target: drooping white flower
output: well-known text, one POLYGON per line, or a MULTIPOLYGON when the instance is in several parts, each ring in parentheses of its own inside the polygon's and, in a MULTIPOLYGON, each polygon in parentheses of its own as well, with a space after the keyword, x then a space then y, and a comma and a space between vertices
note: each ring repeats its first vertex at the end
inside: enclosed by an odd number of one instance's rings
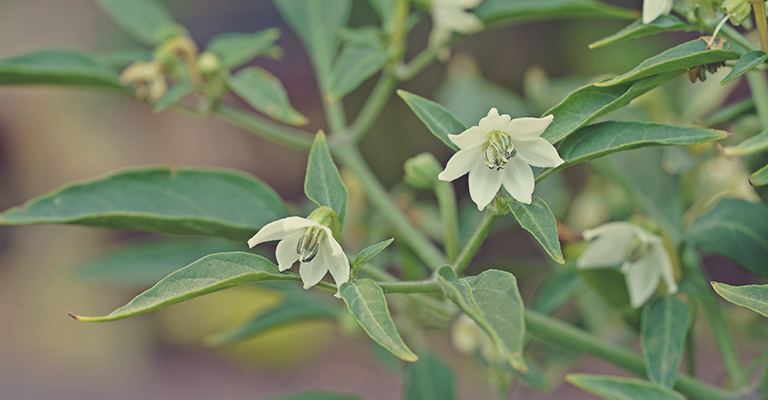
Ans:
MULTIPOLYGON (((279 271, 284 271, 290 268, 296 261, 300 262, 299 273, 306 290, 320 282, 327 272, 330 272, 337 286, 349 280, 350 272, 349 262, 339 243, 335 239, 330 228, 313 220, 294 216, 278 220, 266 225, 247 241, 250 248, 267 241, 279 240, 276 250, 279 271)), ((336 297, 340 297, 337 292, 336 297)))
POLYGON ((551 115, 541 118, 512 118, 506 114, 500 116, 496 108, 492 108, 486 116, 480 120, 478 126, 474 126, 457 135, 448 135, 451 141, 461 149, 448 161, 445 170, 437 177, 444 181, 452 181, 469 172, 469 185, 470 197, 477 205, 479 210, 483 210, 492 200, 502 185, 517 200, 527 204, 531 204, 535 181, 531 166, 542 167, 556 167, 564 162, 560 157, 553 145, 540 136, 555 117, 551 115))
POLYGON ((596 238, 577 260, 577 267, 581 269, 611 267, 621 264, 621 270, 624 274, 632 307, 639 308, 651 297, 656 290, 662 278, 665 282, 668 294, 675 294, 678 289, 674 276, 672 262, 662 239, 658 236, 648 233, 636 225, 626 222, 610 222, 594 229, 584 231, 583 235, 585 239, 590 240, 596 238))
MULTIPOLYGON (((437 48, 442 46, 449 41, 454 31, 464 34, 470 34, 478 32, 483 29, 483 24, 475 15, 464 10, 478 6, 484 0, 432 0, 431 11, 433 26, 429 36, 429 46, 437 48)), ((448 49, 445 49, 438 55, 441 60, 446 60, 449 54, 448 49)))
POLYGON ((671 12, 673 5, 673 0, 644 0, 643 5, 642 16, 642 20, 643 24, 648 24, 652 22, 657 18, 662 15, 667 15, 671 12))

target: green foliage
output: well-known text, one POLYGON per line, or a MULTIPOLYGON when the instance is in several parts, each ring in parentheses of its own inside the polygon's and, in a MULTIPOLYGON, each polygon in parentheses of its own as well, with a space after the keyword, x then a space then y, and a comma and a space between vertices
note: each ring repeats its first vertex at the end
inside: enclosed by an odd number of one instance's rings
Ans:
POLYGON ((609 5, 593 0, 517 0, 513 1, 505 0, 486 0, 475 10, 475 14, 485 23, 489 24, 506 23, 514 21, 526 21, 542 19, 567 18, 573 18, 577 17, 586 18, 636 19, 639 14, 635 11, 609 5))
POLYGON ((291 125, 305 125, 309 120, 293 108, 290 103, 282 83, 270 73, 259 67, 247 67, 227 79, 227 83, 231 90, 246 101, 250 105, 257 110, 273 118, 291 125))
POLYGON ((375 282, 369 279, 359 279, 355 281, 342 283, 340 287, 340 293, 350 312, 364 330, 373 340, 396 356, 406 361, 415 362, 418 358, 405 344, 400 336, 388 310, 386 299, 382 290, 375 282))
POLYGON ((575 268, 567 264, 565 268, 560 269, 553 272, 548 275, 538 288, 532 302, 531 308, 542 313, 550 314, 559 309, 572 299, 583 289, 583 285, 576 272, 575 268))
POLYGON ((406 103, 417 116, 427 127, 434 135, 450 148, 456 151, 460 149, 448 137, 449 134, 458 135, 468 128, 453 114, 440 105, 430 100, 403 90, 398 90, 397 93, 406 103))
POLYGON ((629 40, 663 32, 678 31, 693 31, 698 29, 682 21, 676 17, 671 15, 662 15, 646 25, 640 20, 636 20, 626 27, 614 34, 590 44, 588 48, 592 49, 629 40))
POLYGON ((722 297, 728 301, 739 306, 747 308, 768 318, 768 285, 756 285, 734 286, 716 282, 712 282, 711 284, 715 291, 722 297))
POLYGON ((727 199, 722 201, 709 212, 698 217, 688 230, 687 239, 709 251, 717 253, 733 260, 743 267, 751 272, 764 277, 768 277, 768 230, 764 221, 768 221, 768 208, 764 204, 752 203, 743 200, 733 199, 727 199))
POLYGON ((659 384, 631 378, 622 378, 605 376, 582 374, 570 374, 565 377, 568 382, 588 392, 596 395, 606 400, 646 400, 650 399, 659 400, 686 400, 683 396, 659 384))
POLYGON ((87 225, 117 229, 132 229, 149 231, 172 235, 196 235, 220 237, 238 241, 244 241, 267 223, 286 216, 287 212, 282 201, 272 189, 258 179, 246 174, 232 171, 157 168, 124 171, 93 180, 71 185, 32 200, 21 206, 12 208, 0 214, 0 225, 24 225, 49 223, 87 225))
POLYGON ((493 270, 487 270, 476 276, 461 278, 457 278, 453 270, 448 266, 444 266, 437 270, 437 277, 447 296, 452 300, 487 333, 497 345, 514 369, 524 373, 528 370, 522 354, 525 329, 523 302, 518 290, 515 276, 505 271, 493 270))
POLYGON ((55 85, 126 90, 119 82, 117 72, 98 59, 82 51, 58 50, 44 50, 20 56, 0 60, 0 85, 50 84, 55 85))
POLYGON ((227 71, 243 65, 267 51, 280 36, 280 30, 277 28, 271 28, 260 31, 249 33, 227 33, 215 36, 211 38, 207 45, 206 50, 214 53, 221 59, 222 65, 227 71))
POLYGON ((768 129, 747 139, 732 147, 727 147, 723 150, 724 154, 731 156, 739 156, 758 153, 763 151, 768 150, 768 129))
POLYGON ((360 397, 333 393, 312 391, 293 395, 270 398, 270 400, 362 400, 360 397))
POLYGON ((419 360, 408 365, 406 369, 403 400, 453 400, 457 399, 454 375, 449 366, 433 355, 428 353, 421 356, 419 360))
POLYGON ((576 273, 595 290, 609 305, 615 309, 623 312, 629 308, 631 304, 624 274, 617 267, 580 269, 576 273))
POLYGON ((390 245, 394 241, 394 237, 367 247, 359 252, 355 258, 352 264, 352 272, 351 276, 354 278, 357 272, 362 266, 366 264, 382 251, 390 245))
POLYGON ((169 12, 159 3, 155 0, 133 0, 129 1, 119 0, 95 0, 101 9, 120 27, 130 34, 139 41, 148 45, 153 45, 157 44, 164 39, 163 34, 168 28, 174 24, 173 18, 169 12))
POLYGON ((768 56, 764 51, 752 51, 743 55, 734 65, 732 69, 726 77, 722 79, 720 83, 724 85, 731 82, 765 61, 768 56))
POLYGON ((327 97, 330 102, 335 102, 347 95, 380 70, 384 65, 388 57, 384 44, 376 31, 360 28, 351 33, 353 40, 349 40, 343 47, 330 76, 330 89, 327 97))
POLYGON ((152 110, 157 113, 163 111, 179 102, 184 97, 195 92, 195 87, 193 82, 186 80, 177 83, 170 88, 161 99, 154 104, 152 110))
POLYGON ((750 175, 749 181, 752 186, 763 186, 768 184, 768 164, 750 175))
POLYGON ((561 264, 565 263, 562 253, 558 235, 556 220, 548 205, 541 198, 534 196, 531 204, 526 204, 512 200, 509 203, 509 209, 523 228, 532 234, 551 258, 555 261, 561 264))
POLYGON ((688 306, 677 298, 670 296, 662 296, 648 303, 643 310, 640 335, 648 378, 653 382, 669 387, 673 387, 685 346, 686 337, 692 322, 692 315, 688 306))
POLYGON ((338 216, 339 224, 339 230, 343 229, 344 224, 347 212, 348 194, 347 190, 341 179, 338 169, 334 163, 323 132, 321 131, 316 136, 313 144, 310 150, 304 186, 304 190, 307 197, 312 201, 319 206, 326 206, 334 210, 338 216))

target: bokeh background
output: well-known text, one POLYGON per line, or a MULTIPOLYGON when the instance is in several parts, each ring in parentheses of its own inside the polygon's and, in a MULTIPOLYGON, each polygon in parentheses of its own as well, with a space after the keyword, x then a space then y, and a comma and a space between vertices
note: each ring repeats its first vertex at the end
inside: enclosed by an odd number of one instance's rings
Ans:
MULTIPOLYGON (((203 339, 277 304, 280 295, 267 289, 235 288, 145 315, 107 324, 78 323, 67 316, 68 311, 89 315, 106 315, 152 283, 119 284, 77 276, 77 268, 128 243, 161 240, 154 235, 70 226, 0 227, 0 399, 18 400, 35 399, 258 399, 308 389, 336 390, 374 400, 400 398, 402 378, 380 364, 365 335, 341 332, 332 321, 302 323, 235 346, 208 348, 203 339)), ((0 92, 0 209, 6 209, 73 181, 92 178, 126 167, 161 165, 235 168, 259 176, 289 202, 302 203, 306 154, 284 148, 218 121, 170 112, 153 114, 149 105, 112 94, 50 87, 1 87, 0 92)), ((679 41, 675 36, 659 36, 598 50, 588 50, 587 45, 620 29, 628 22, 585 20, 529 23, 484 31, 458 45, 449 64, 437 63, 403 86, 406 90, 444 102, 471 125, 488 111, 472 106, 476 100, 455 95, 465 86, 483 88, 484 100, 494 99, 503 113, 536 116, 589 78, 628 70, 644 59, 679 41), (562 83, 547 87, 547 77, 562 83)), ((269 0, 179 0, 164 2, 201 47, 215 34, 233 31, 249 32, 277 26, 284 32, 277 43, 286 51, 282 60, 256 60, 284 82, 293 106, 310 118, 309 132, 325 127, 315 80, 300 42, 279 17, 269 0)), ((0 59, 54 46, 103 51, 135 44, 88 0, 0 0, 0 59)), ((404 160, 426 150, 432 152, 444 163, 450 152, 432 137, 398 98, 392 98, 361 150, 387 186, 400 190, 404 160)), ((509 224, 483 248, 477 259, 502 263, 508 257, 510 243, 517 258, 523 294, 528 297, 549 268, 531 239, 509 224), (537 269, 519 267, 528 263, 537 269)), ((437 332, 429 338, 456 370, 461 399, 491 398, 492 393, 480 369, 472 359, 452 352, 448 336, 437 332)), ((718 385, 724 377, 717 358, 704 329, 701 341, 702 378, 718 385)), ((565 384, 548 395, 517 387, 511 398, 590 399, 588 395, 565 384)), ((582 167, 561 174, 559 190, 577 194, 588 182, 582 167)), ((353 26, 377 23, 365 0, 356 0, 351 20, 353 26)), ((424 47, 431 23, 424 17, 411 34, 410 55, 424 47)), ((585 357, 570 365, 577 371, 617 373, 610 365, 585 357)), ((373 83, 371 79, 349 97, 345 104, 349 115, 356 113, 373 83)), ((563 371, 550 371, 553 384, 560 385, 563 371)), ((466 181, 457 182, 458 194, 466 199, 466 181)), ((624 1, 621 5, 639 10, 641 1, 624 1)), ((620 332, 606 331, 612 340, 625 340, 620 332)), ((245 250, 245 242, 220 245, 245 250)), ((661 106, 651 99, 648 109, 661 106)), ((720 280, 733 283, 732 274, 720 280)))

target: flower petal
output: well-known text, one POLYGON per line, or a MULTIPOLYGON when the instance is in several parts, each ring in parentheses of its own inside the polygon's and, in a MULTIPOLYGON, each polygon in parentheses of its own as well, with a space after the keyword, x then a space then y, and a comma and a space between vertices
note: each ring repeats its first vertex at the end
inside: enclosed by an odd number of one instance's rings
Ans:
POLYGON ((586 230, 582 233, 586 240, 590 240, 595 237, 604 235, 613 236, 618 236, 623 238, 622 248, 627 246, 633 241, 633 235, 638 235, 642 230, 632 223, 621 221, 616 222, 609 222, 593 229, 586 230))
POLYGON ((433 0, 433 4, 437 6, 449 6, 458 7, 463 9, 472 8, 477 6, 484 0, 433 0))
POLYGON ((496 121, 501 117, 498 112, 498 111, 495 107, 490 109, 486 117, 481 118, 478 124, 479 128, 483 131, 487 133, 493 131, 496 126, 496 121))
POLYGON ((512 137, 513 141, 531 139, 535 137, 539 137, 546 129, 553 120, 554 116, 549 114, 548 116, 541 118, 535 118, 529 117, 512 119, 504 132, 508 133, 512 137))
POLYGON ((557 167, 565 162, 559 155, 554 146, 548 140, 539 137, 529 139, 513 141, 518 156, 530 165, 538 167, 557 167))
POLYGON ((433 21, 434 25, 439 25, 447 27, 451 30, 465 34, 469 34, 477 32, 483 29, 483 25, 479 18, 473 14, 465 11, 457 7, 447 6, 442 7, 434 7, 432 13, 433 21))
POLYGON ((602 235, 591 243, 587 249, 581 255, 577 261, 577 268, 583 269, 592 268, 600 268, 618 266, 622 264, 626 258, 626 250, 631 237, 627 241, 625 237, 609 235, 602 235))
MULTIPOLYGON (((325 249, 330 255, 327 259, 326 267, 331 274, 338 288, 343 283, 348 281, 350 276, 350 266, 346 254, 342 251, 336 254, 332 247, 337 246, 340 250, 340 246, 333 240, 329 240, 326 245, 329 249, 325 249)), ((340 296, 337 290, 335 297, 339 298, 340 296)))
POLYGON ((303 288, 308 289, 320 282, 328 271, 327 267, 330 263, 328 259, 332 257, 331 255, 326 247, 321 246, 315 258, 308 262, 304 262, 300 264, 299 273, 303 282, 303 288))
POLYGON ((477 126, 474 126, 467 129, 458 135, 453 135, 449 134, 448 138, 461 149, 466 149, 484 144, 487 139, 486 137, 487 133, 477 126))
POLYGON ((310 226, 318 225, 318 223, 301 217, 292 216, 275 221, 268 224, 263 227, 250 239, 248 241, 249 248, 251 248, 258 244, 268 241, 279 240, 291 235, 292 231, 310 226))
POLYGON ((672 294, 677 293, 678 287, 675 279, 673 266, 669 254, 664 246, 663 241, 659 239, 656 243, 654 243, 649 251, 648 257, 653 258, 658 265, 658 270, 667 287, 667 293, 672 294))
POLYGON ((484 163, 478 163, 469 173, 469 189, 471 198, 477 205, 479 210, 483 210, 493 199, 501 186, 503 172, 489 169, 484 163))
POLYGON ((445 181, 452 181, 462 176, 473 169, 479 163, 484 167, 482 151, 480 146, 461 150, 454 154, 449 160, 444 170, 438 176, 439 179, 445 181))
POLYGON ((281 272, 291 268, 295 262, 299 259, 299 255, 297 251, 297 246, 299 241, 304 234, 304 230, 296 232, 292 235, 281 240, 278 244, 275 252, 278 263, 278 268, 281 272))
POLYGON ((660 278, 657 261, 655 257, 651 257, 650 253, 645 255, 633 263, 628 263, 626 270, 625 278, 632 308, 639 308, 653 295, 658 286, 660 278))
POLYGON ((673 0, 644 0, 643 5, 642 16, 642 20, 643 24, 648 24, 652 22, 662 14, 669 14, 672 9, 673 5, 673 0))
POLYGON ((527 204, 531 204, 532 200, 532 195, 535 185, 535 179, 531 168, 525 161, 518 157, 512 157, 502 172, 503 178, 503 184, 508 193, 518 201, 527 204))

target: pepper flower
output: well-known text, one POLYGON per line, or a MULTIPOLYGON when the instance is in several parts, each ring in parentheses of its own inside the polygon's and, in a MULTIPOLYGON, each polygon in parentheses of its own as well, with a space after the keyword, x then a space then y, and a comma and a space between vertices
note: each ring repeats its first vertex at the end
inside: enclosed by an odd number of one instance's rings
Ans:
POLYGON ((648 24, 652 22, 657 18, 662 15, 667 15, 671 12, 673 5, 673 0, 644 0, 643 4, 642 15, 642 24, 648 24))
POLYGON ((662 240, 659 236, 648 233, 636 225, 626 222, 610 222, 594 229, 584 231, 583 235, 586 240, 594 240, 582 254, 577 261, 577 267, 581 269, 611 267, 621 264, 621 272, 625 274, 625 278, 632 308, 639 308, 651 297, 656 290, 661 279, 665 282, 668 294, 675 294, 678 289, 674 276, 674 272, 671 260, 662 240))
MULTIPOLYGON (((484 0, 432 0, 431 12, 433 24, 428 40, 429 46, 435 48, 440 47, 449 41, 454 31, 464 34, 470 34, 478 32, 483 29, 483 24, 475 15, 464 10, 478 6, 484 0)), ((444 49, 437 55, 440 60, 446 60, 450 54, 448 49, 444 49)))
POLYGON ((474 126, 457 135, 447 135, 460 149, 448 162, 444 171, 439 174, 438 179, 445 181, 452 181, 468 173, 470 197, 477 205, 479 210, 483 210, 492 200, 502 185, 513 198, 525 204, 531 204, 535 181, 531 166, 540 167, 556 167, 564 162, 553 145, 540 136, 553 120, 554 116, 550 115, 543 118, 512 118, 506 114, 500 116, 496 108, 491 108, 487 116, 480 120, 478 126, 474 126))
MULTIPOLYGON (((300 262, 299 273, 302 280, 304 289, 308 289, 320 282, 329 271, 338 287, 349 280, 350 274, 350 267, 349 262, 339 243, 335 239, 329 223, 324 223, 330 218, 322 218, 324 214, 317 211, 331 211, 326 207, 321 207, 311 214, 309 218, 289 217, 272 222, 262 227, 248 242, 250 249, 258 244, 269 241, 279 240, 276 250, 279 271, 284 271, 290 268, 296 261, 300 262)), ((340 297, 338 291, 335 296, 340 297)))

